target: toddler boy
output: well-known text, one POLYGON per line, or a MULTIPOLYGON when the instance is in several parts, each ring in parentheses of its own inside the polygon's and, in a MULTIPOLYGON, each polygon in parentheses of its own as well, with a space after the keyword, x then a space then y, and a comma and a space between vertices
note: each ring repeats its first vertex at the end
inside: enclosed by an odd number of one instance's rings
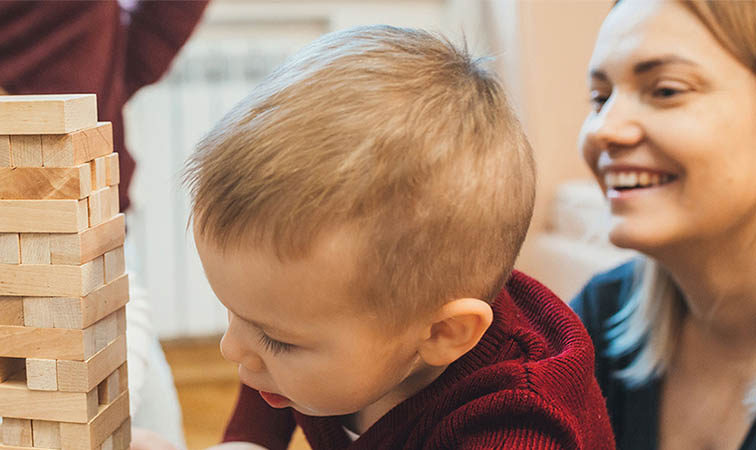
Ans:
POLYGON ((229 313, 229 326, 220 346, 225 357, 238 364, 243 388, 224 440, 250 442, 272 450, 286 449, 296 424, 300 425, 313 449, 375 448, 380 449, 614 449, 604 401, 593 377, 593 352, 588 336, 571 310, 546 288, 512 268, 529 225, 534 197, 534 168, 530 147, 496 77, 465 51, 427 32, 376 25, 328 34, 302 50, 270 76, 202 141, 186 169, 191 194, 195 240, 210 284, 229 313))

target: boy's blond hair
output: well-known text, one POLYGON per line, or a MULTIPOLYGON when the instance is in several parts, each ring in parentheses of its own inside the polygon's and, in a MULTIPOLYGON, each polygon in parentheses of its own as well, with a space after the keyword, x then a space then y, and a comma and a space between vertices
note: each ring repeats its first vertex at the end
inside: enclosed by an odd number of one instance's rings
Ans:
POLYGON ((510 274, 532 216, 535 180, 531 149, 496 77, 468 54, 446 40, 423 31, 385 26, 361 27, 325 35, 293 56, 219 123, 200 144, 188 164, 185 180, 192 191, 194 231, 222 249, 269 246, 281 260, 304 257, 323 233, 348 227, 358 230, 359 251, 353 292, 371 312, 399 325, 454 298, 473 297, 492 302, 510 274))

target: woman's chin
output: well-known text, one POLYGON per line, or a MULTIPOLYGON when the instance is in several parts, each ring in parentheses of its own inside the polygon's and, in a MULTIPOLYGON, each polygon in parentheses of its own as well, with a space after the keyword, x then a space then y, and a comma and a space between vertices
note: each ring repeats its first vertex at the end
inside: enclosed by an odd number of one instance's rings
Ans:
POLYGON ((665 245, 665 240, 659 227, 655 229, 651 226, 641 226, 627 222, 616 222, 609 232, 609 240, 614 246, 625 249, 633 250, 653 256, 653 254, 662 249, 665 245))

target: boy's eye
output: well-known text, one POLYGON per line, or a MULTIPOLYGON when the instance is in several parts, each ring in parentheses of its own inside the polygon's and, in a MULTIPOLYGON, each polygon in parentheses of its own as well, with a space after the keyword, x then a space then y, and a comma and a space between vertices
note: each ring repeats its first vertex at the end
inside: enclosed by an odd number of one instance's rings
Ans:
POLYGON ((278 341, 269 337, 260 329, 259 334, 261 344, 265 347, 265 349, 274 355, 277 355, 284 352, 288 352, 292 351, 296 347, 292 344, 286 343, 278 341))

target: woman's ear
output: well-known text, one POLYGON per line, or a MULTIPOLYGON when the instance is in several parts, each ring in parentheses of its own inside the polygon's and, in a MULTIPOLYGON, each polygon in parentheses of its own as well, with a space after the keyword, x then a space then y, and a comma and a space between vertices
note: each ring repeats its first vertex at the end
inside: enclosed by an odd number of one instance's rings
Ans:
POLYGON ((426 363, 432 366, 447 366, 475 347, 492 322, 493 318, 493 312, 491 306, 483 300, 471 298, 460 298, 444 304, 433 317, 429 332, 426 339, 420 345, 419 354, 426 363))

